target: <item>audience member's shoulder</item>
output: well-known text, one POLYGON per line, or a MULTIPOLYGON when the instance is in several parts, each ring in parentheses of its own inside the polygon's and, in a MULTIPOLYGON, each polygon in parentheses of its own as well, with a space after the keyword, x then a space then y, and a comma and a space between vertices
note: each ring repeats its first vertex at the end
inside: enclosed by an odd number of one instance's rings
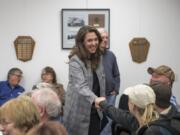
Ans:
POLYGON ((0 84, 6 84, 8 82, 6 81, 0 81, 0 84))
POLYGON ((25 91, 24 87, 19 84, 18 83, 18 87, 24 91, 25 91))
POLYGON ((112 56, 115 57, 115 55, 111 50, 107 49, 106 52, 109 53, 107 54, 112 56))
POLYGON ((180 104, 177 104, 177 111, 180 112, 180 104))
POLYGON ((66 131, 65 127, 58 122, 52 121, 46 121, 48 122, 41 123, 35 127, 30 130, 27 134, 28 135, 46 135, 44 134, 53 135, 68 135, 67 131, 66 131), (44 130, 45 129, 47 130, 44 130))
POLYGON ((160 126, 154 125, 150 125, 152 126, 148 126, 146 130, 142 133, 142 131, 141 133, 142 129, 139 130, 140 132, 139 131, 137 135, 141 135, 139 134, 144 135, 171 135, 171 133, 165 128, 160 126))
POLYGON ((63 87, 63 84, 59 83, 58 84, 57 82, 56 87, 63 87))

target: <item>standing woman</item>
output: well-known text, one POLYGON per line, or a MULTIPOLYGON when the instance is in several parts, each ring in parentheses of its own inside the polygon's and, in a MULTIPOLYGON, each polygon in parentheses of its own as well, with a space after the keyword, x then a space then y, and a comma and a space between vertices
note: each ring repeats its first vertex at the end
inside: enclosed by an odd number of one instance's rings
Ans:
POLYGON ((102 113, 95 108, 95 100, 100 96, 105 96, 105 77, 102 64, 102 60, 100 54, 99 46, 102 40, 100 34, 95 27, 88 26, 84 26, 78 31, 75 42, 75 46, 69 56, 70 61, 69 64, 69 80, 66 94, 64 112, 64 122, 67 129, 69 135, 100 135, 100 118, 102 118, 102 113))

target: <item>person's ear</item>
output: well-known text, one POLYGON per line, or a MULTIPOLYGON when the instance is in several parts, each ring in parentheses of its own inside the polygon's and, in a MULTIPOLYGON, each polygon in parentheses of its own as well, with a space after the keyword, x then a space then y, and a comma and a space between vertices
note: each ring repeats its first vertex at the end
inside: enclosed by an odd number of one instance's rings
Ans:
POLYGON ((171 81, 168 81, 168 86, 171 86, 171 81))
POLYGON ((130 101, 131 111, 134 111, 135 109, 135 104, 131 102, 130 101))
POLYGON ((128 107, 130 112, 133 112, 134 110, 134 105, 129 99, 128 102, 128 107))
POLYGON ((40 115, 40 117, 43 117, 44 116, 46 112, 44 107, 38 106, 38 111, 40 115))
POLYGON ((134 103, 133 105, 133 111, 137 111, 138 109, 136 105, 134 103))

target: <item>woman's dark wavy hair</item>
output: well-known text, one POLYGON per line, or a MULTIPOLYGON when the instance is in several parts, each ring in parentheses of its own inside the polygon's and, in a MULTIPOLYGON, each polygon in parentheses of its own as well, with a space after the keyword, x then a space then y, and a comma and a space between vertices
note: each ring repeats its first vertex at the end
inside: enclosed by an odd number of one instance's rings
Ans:
POLYGON ((76 55, 84 62, 86 67, 87 67, 88 61, 91 61, 91 66, 92 70, 95 70, 98 66, 100 59, 101 52, 100 51, 100 46, 99 48, 101 41, 102 43, 102 39, 101 36, 99 32, 95 27, 89 26, 85 26, 81 27, 76 36, 75 43, 75 45, 72 50, 69 56, 69 58, 70 58, 75 55, 76 55), (93 32, 95 33, 97 37, 99 42, 96 52, 94 54, 90 54, 85 48, 84 43, 85 37, 87 33, 90 33, 93 32))
POLYGON ((51 74, 53 78, 52 82, 53 84, 57 84, 56 74, 54 69, 52 67, 48 66, 44 67, 46 68, 43 68, 41 75, 41 79, 44 73, 50 73, 51 74))

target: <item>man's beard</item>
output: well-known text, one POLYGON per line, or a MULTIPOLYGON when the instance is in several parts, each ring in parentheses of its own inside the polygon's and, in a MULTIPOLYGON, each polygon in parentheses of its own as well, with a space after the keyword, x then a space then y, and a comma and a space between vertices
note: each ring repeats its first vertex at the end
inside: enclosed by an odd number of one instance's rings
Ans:
POLYGON ((160 81, 158 80, 159 81, 155 80, 151 80, 150 83, 151 87, 153 85, 162 84, 168 86, 172 87, 171 86, 171 85, 165 82, 160 81))

